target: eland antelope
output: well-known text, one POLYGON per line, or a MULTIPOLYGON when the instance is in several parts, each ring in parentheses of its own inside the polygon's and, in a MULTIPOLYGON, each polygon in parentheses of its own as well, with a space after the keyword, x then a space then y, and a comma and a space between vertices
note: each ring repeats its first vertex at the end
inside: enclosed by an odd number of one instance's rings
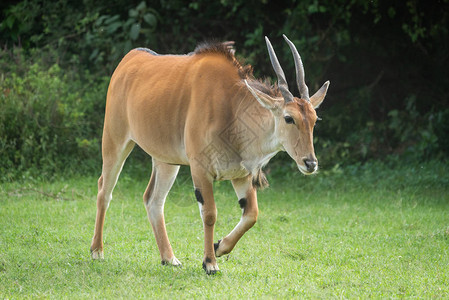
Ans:
POLYGON ((304 77, 304 68, 299 54, 293 43, 284 35, 294 57, 300 98, 294 97, 290 91, 284 74, 269 39, 265 38, 271 63, 277 76, 277 84, 273 85, 253 78, 251 66, 242 64, 235 58, 233 50, 228 43, 216 44, 203 44, 187 55, 160 55, 149 49, 140 48, 130 51, 122 60, 114 72, 108 87, 102 143, 102 174, 98 181, 97 210, 94 234, 90 250, 94 259, 103 258, 103 228, 106 211, 112 198, 112 192, 127 157, 136 143, 152 157, 152 172, 150 181, 143 196, 144 204, 159 248, 162 264, 180 266, 180 261, 175 257, 167 235, 164 217, 164 203, 181 165, 189 165, 194 186, 193 190, 199 206, 204 230, 204 250, 203 267, 208 275, 219 271, 216 258, 230 252, 239 240, 256 222, 258 211, 256 190, 267 183, 261 170, 276 153, 285 150, 296 163, 300 171, 306 175, 316 173, 318 166, 313 144, 313 130, 317 117, 315 110, 323 101, 329 85, 328 80, 311 98, 304 77), (213 194, 213 180, 231 180, 242 212, 241 220, 229 234, 214 244, 214 225, 218 216, 213 194))

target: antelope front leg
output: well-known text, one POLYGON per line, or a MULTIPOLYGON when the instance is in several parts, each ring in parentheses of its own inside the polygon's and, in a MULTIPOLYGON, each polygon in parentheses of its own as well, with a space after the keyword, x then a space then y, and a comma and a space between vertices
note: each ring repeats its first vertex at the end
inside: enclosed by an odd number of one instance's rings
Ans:
POLYGON ((198 202, 201 216, 203 222, 204 234, 204 249, 203 268, 207 274, 215 274, 219 269, 216 260, 213 241, 214 237, 214 227, 216 220, 217 216, 217 212, 214 200, 213 193, 212 183, 207 180, 199 180, 194 177, 195 193, 196 198, 198 202))
POLYGON ((232 251, 238 241, 256 222, 258 214, 257 195, 256 190, 252 184, 252 177, 251 175, 244 178, 233 180, 232 183, 239 200, 240 207, 242 208, 242 215, 241 219, 234 229, 225 237, 220 241, 214 245, 215 249, 215 255, 219 257, 232 251))

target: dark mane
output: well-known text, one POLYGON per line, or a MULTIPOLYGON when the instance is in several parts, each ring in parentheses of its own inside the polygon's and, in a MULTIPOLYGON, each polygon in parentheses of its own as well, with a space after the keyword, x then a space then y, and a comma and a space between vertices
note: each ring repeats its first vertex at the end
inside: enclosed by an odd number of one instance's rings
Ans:
POLYGON ((282 97, 282 95, 277 85, 278 84, 271 84, 270 80, 269 79, 259 80, 261 79, 256 79, 253 77, 247 80, 249 85, 259 91, 274 98, 277 97, 282 97))
POLYGON ((204 54, 218 54, 223 56, 237 67, 241 79, 246 79, 251 86, 260 91, 272 97, 281 97, 281 94, 276 84, 272 85, 269 79, 261 80, 254 78, 253 74, 253 70, 251 65, 246 65, 241 62, 235 57, 232 46, 229 46, 228 42, 208 41, 210 42, 204 42, 198 45, 195 49, 193 53, 197 55, 204 54))
POLYGON ((195 48, 194 53, 197 54, 208 54, 210 53, 221 54, 227 58, 228 60, 232 61, 235 59, 234 55, 231 51, 231 48, 226 45, 225 43, 214 41, 207 41, 201 43, 195 48))
POLYGON ((204 42, 199 44, 194 50, 194 54, 198 55, 205 54, 218 54, 224 56, 228 60, 233 63, 235 67, 237 67, 239 75, 242 79, 246 79, 252 77, 252 65, 245 65, 238 60, 235 56, 232 46, 233 42, 229 43, 230 42, 222 42, 210 41, 208 42, 204 42))

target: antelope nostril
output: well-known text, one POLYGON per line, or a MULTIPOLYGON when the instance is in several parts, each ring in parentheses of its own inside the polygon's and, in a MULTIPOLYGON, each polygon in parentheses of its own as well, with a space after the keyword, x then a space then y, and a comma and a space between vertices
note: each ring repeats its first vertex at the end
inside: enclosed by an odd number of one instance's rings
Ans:
POLYGON ((315 170, 317 166, 317 161, 315 160, 305 159, 303 160, 306 167, 309 171, 313 171, 315 170))

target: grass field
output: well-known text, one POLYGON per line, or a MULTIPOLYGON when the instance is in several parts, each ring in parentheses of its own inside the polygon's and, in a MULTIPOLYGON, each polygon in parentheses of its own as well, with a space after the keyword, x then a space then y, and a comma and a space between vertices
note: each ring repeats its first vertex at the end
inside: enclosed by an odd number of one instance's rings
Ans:
MULTIPOLYGON (((391 168, 381 164, 371 164, 365 167, 351 167, 306 178, 297 172, 290 176, 271 173, 271 187, 258 193, 260 214, 257 224, 242 239, 230 255, 217 259, 222 272, 208 277, 201 268, 203 247, 202 225, 189 176, 181 175, 168 198, 165 211, 168 231, 175 254, 183 264, 182 268, 161 266, 156 244, 141 200, 148 178, 138 178, 128 172, 120 179, 106 218, 105 231, 105 261, 91 261, 89 248, 94 226, 96 190, 96 177, 86 177, 46 182, 3 183, 0 190, 0 298, 238 298, 395 298, 449 298, 449 164, 434 162, 420 165, 391 168)), ((215 183, 215 193, 218 210, 215 239, 223 237, 236 225, 240 217, 240 209, 229 182, 215 183)))

